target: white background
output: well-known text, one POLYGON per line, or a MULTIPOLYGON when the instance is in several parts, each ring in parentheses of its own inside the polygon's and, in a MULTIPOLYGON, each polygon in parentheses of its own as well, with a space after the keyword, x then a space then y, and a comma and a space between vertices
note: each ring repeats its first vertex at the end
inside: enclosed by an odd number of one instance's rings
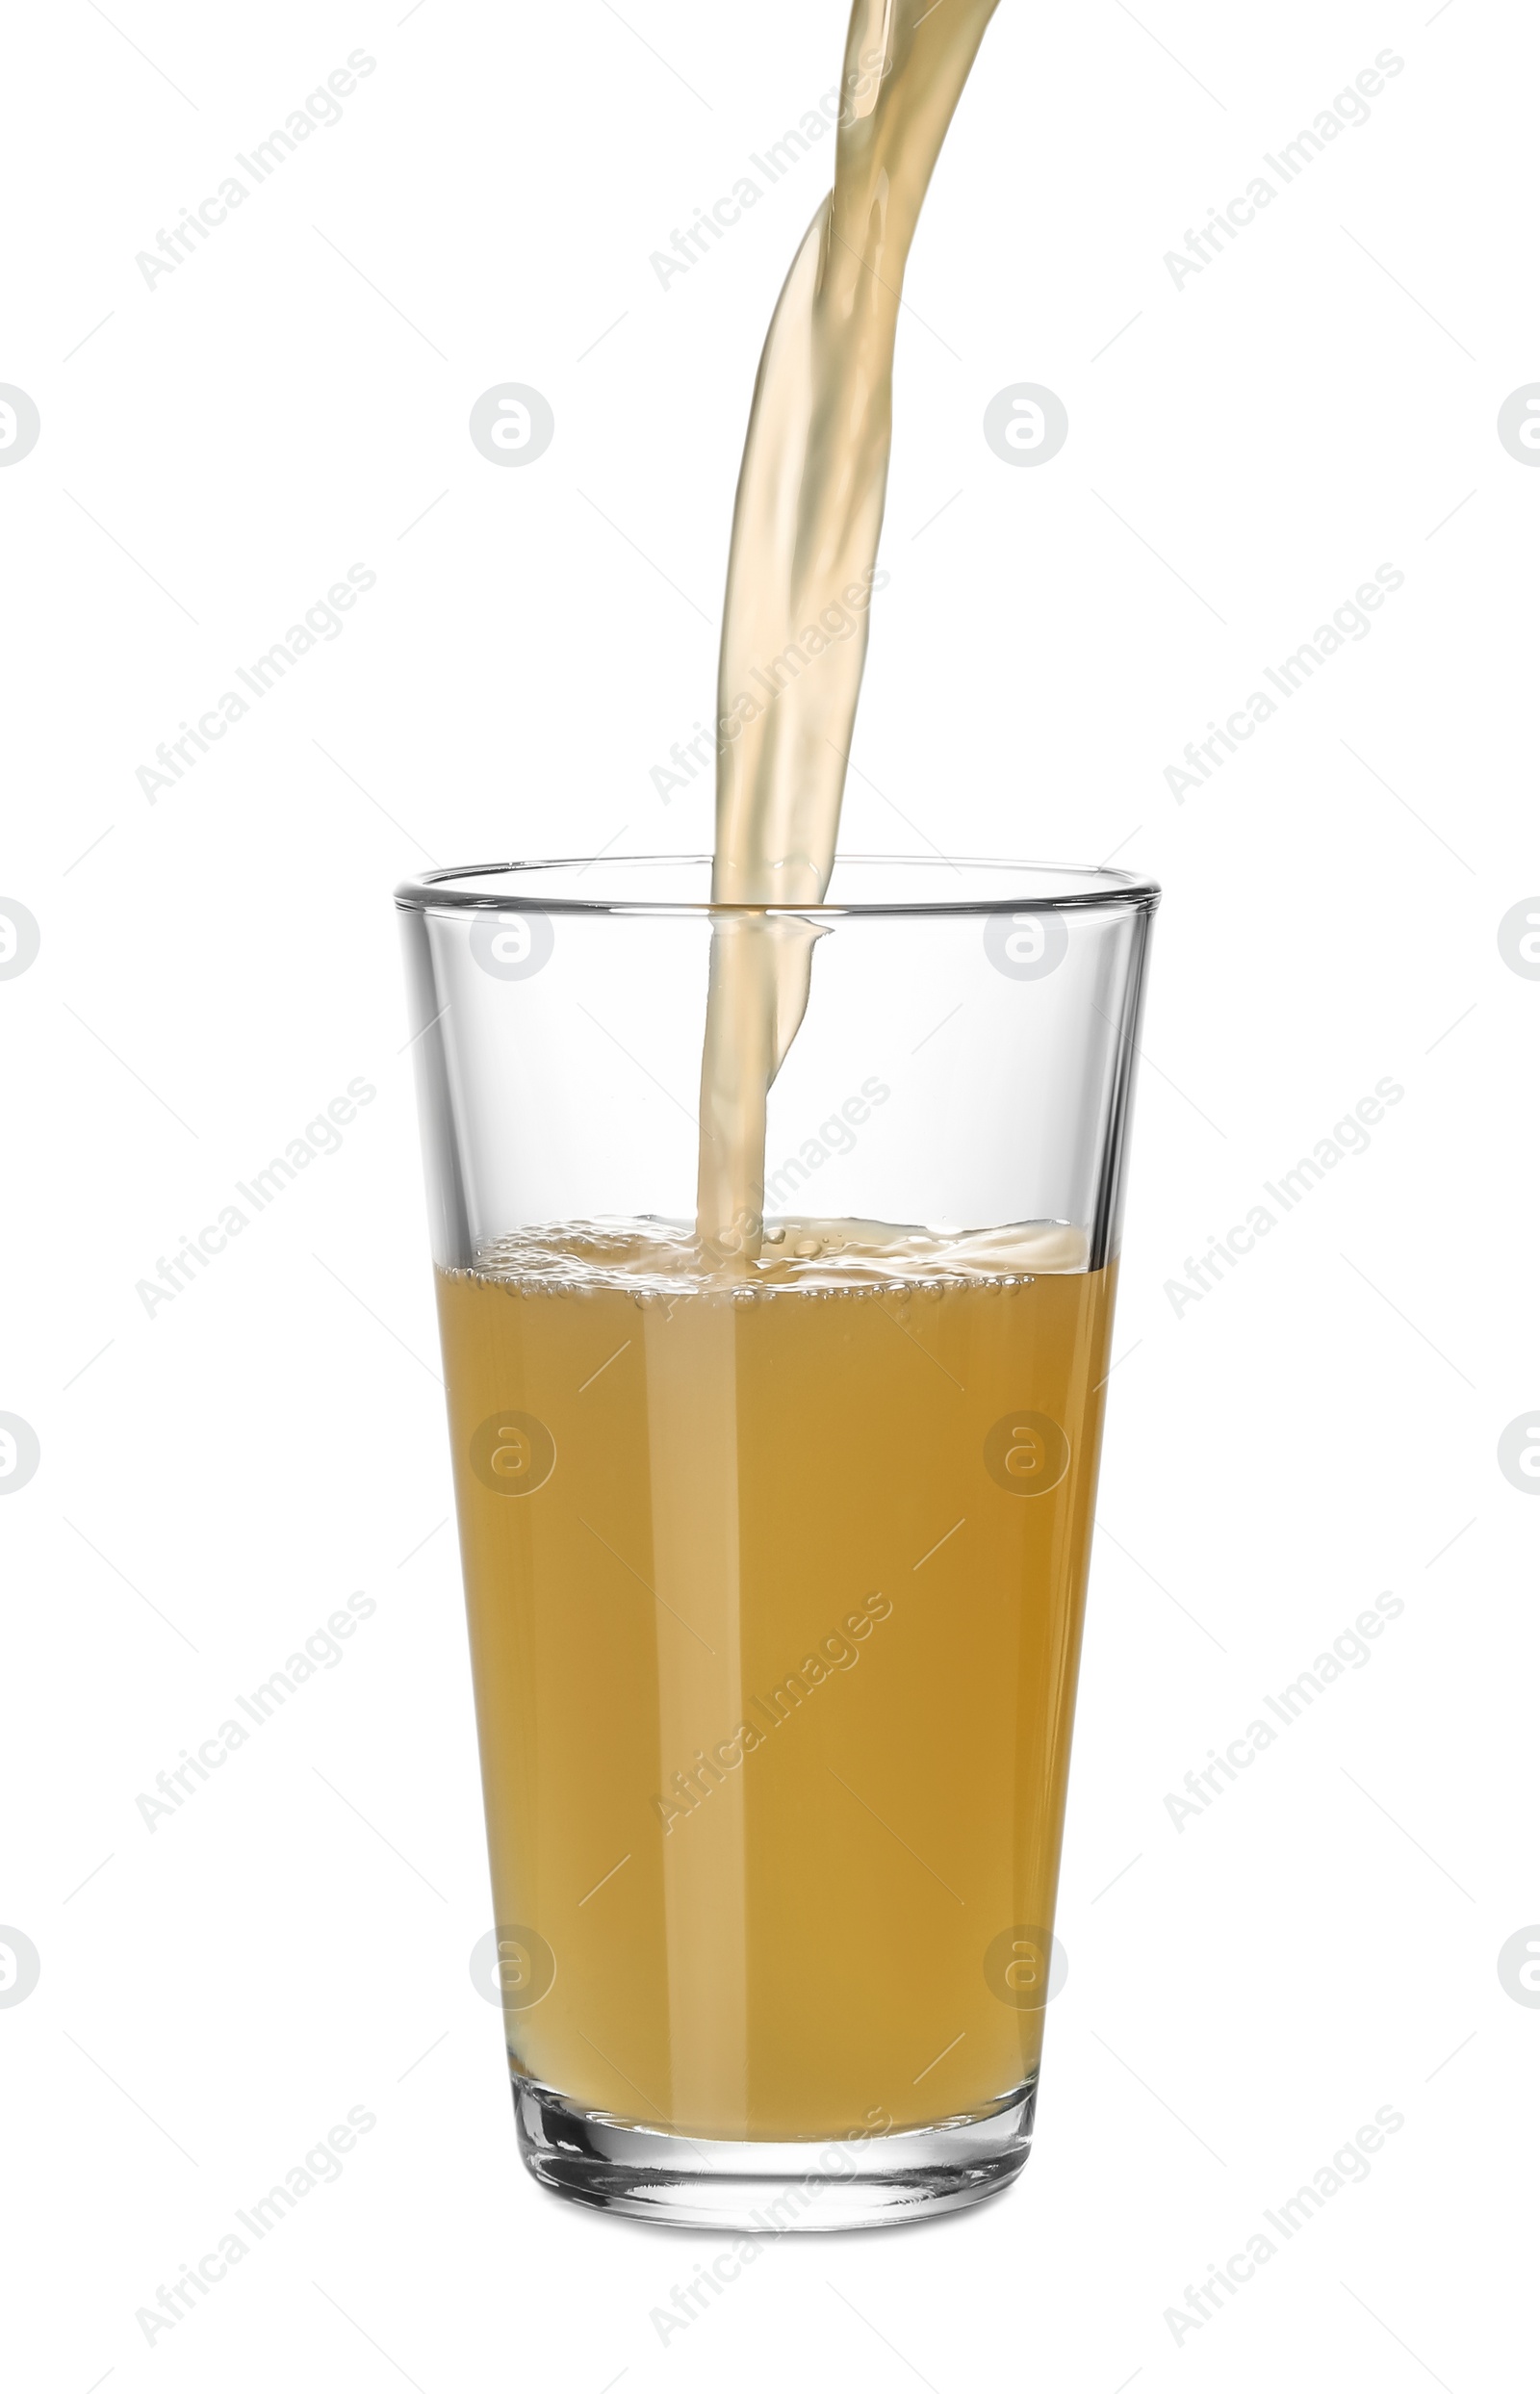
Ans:
POLYGON ((1268 7, 1003 0, 920 226, 901 340, 891 499, 844 845, 1119 860, 1163 880, 1060 1926, 1071 1973, 1051 2016, 1038 2149, 1010 2197, 925 2231, 781 2243, 666 2348, 649 2315, 717 2245, 600 2220, 537 2194, 517 2164, 497 2019, 466 1969, 490 1913, 391 885, 424 862, 706 843, 706 784, 662 805, 649 773, 708 710, 730 502, 760 336, 830 161, 811 156, 666 292, 648 259, 834 82, 844 32, 836 0, 730 10, 675 0, 193 8, 185 0, 67 0, 12 16, 0 139, 9 279, 0 376, 37 401, 38 445, 1 475, 6 893, 41 925, 38 962, 0 986, 7 1136, 3 1409, 36 1428, 42 1466, 2 1505, 5 1841, 0 1914, 42 1957, 36 1992, 0 2012, 9 2368, 38 2394, 138 2387, 778 2386, 1041 2383, 1057 2389, 1499 2386, 1533 2339, 1521 2295, 1540 2020, 1499 1984, 1498 1950, 1540 1913, 1533 1851, 1534 1538, 1540 1512, 1497 1468, 1499 1435, 1535 1398, 1534 983, 1499 956, 1499 919, 1540 888, 1531 737, 1539 480, 1498 443, 1499 404, 1540 372, 1533 243, 1535 20, 1498 0, 1268 7), (378 1607, 331 1669, 152 1835, 135 1801, 357 1587, 378 1607), (148 1318, 135 1285, 357 1075, 377 1101, 192 1288, 148 1318), (135 773, 357 560, 378 576, 344 628, 152 805, 135 773), (1387 1587, 1405 1611, 1296 1727, 1180 1835, 1163 1801, 1387 1587), (325 2185, 151 2348, 134 2315, 356 2104, 378 2124, 325 2185), (1385 561, 1405 586, 1242 752, 1178 805, 1165 771, 1385 561), (1162 259, 1388 46, 1404 71, 1217 261, 1177 289, 1162 259), (1405 1099, 1220 1286, 1178 1314, 1165 1286, 1386 1075, 1405 1099), (1163 2315, 1385 2104, 1405 2126, 1219 2314, 1178 2343, 1163 2315), (134 260, 358 47, 378 63, 343 109, 153 290, 134 260), (527 470, 500 472, 468 440, 471 402, 503 379, 546 393, 557 436, 527 470), (1023 379, 1063 397, 1069 442, 1036 472, 1001 464, 980 434, 988 399, 1023 379))

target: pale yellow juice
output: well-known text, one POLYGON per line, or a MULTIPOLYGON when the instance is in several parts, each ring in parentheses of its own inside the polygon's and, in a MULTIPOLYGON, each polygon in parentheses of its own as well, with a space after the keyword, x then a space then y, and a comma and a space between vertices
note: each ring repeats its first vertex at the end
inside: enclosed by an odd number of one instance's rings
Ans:
POLYGON ((687 1240, 649 1230, 529 1234, 502 1243, 482 1271, 438 1274, 497 1918, 507 1937, 508 2036, 514 2070, 597 2113, 708 2138, 829 2137, 875 2123, 904 2126, 983 2110, 1031 2080, 1039 2060, 1099 1437, 1114 1273, 1077 1269, 1078 1235, 1046 1225, 950 1242, 861 1224, 792 1224, 772 1227, 752 1283, 727 1287, 700 1269, 687 1240))

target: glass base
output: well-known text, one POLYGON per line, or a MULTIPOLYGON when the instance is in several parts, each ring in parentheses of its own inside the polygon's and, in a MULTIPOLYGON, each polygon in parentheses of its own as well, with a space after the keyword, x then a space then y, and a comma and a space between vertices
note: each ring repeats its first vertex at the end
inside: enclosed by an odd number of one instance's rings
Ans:
POLYGON ((521 2151, 530 2174, 546 2188, 591 2207, 672 2226, 751 2235, 856 2229, 902 2223, 969 2206, 1008 2187, 1021 2171, 1030 2149, 1037 2087, 1036 2076, 983 2113, 941 2120, 922 2128, 826 2140, 743 2141, 697 2140, 578 2109, 547 2088, 515 2076, 513 2094, 521 2151))

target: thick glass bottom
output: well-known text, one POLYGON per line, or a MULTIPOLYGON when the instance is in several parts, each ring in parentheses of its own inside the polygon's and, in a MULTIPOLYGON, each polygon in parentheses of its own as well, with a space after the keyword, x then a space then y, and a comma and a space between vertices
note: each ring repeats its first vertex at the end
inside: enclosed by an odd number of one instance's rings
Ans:
POLYGON ((1030 2151, 1037 2085, 1036 2076, 983 2113, 942 2120, 922 2128, 832 2139, 775 2142, 699 2140, 579 2110, 547 2088, 515 2076, 513 2091, 521 2151, 537 2182, 579 2204, 667 2225, 748 2235, 828 2231, 901 2224, 974 2204, 1011 2185, 1030 2151))

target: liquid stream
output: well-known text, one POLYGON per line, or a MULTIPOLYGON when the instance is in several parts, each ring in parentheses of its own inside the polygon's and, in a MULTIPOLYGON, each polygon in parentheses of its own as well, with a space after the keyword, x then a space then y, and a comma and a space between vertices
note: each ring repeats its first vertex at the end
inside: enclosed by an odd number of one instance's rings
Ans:
POLYGON ((720 660, 713 899, 754 911, 717 921, 713 937, 701 1090, 697 1235, 720 1270, 731 1276, 754 1264, 762 1236, 766 1097, 808 1005, 816 926, 756 910, 816 906, 830 884, 861 673, 889 462, 894 346, 905 269, 925 193, 954 111, 997 0, 855 0, 847 37, 834 188, 813 218, 779 296, 759 367, 735 503, 720 660))

